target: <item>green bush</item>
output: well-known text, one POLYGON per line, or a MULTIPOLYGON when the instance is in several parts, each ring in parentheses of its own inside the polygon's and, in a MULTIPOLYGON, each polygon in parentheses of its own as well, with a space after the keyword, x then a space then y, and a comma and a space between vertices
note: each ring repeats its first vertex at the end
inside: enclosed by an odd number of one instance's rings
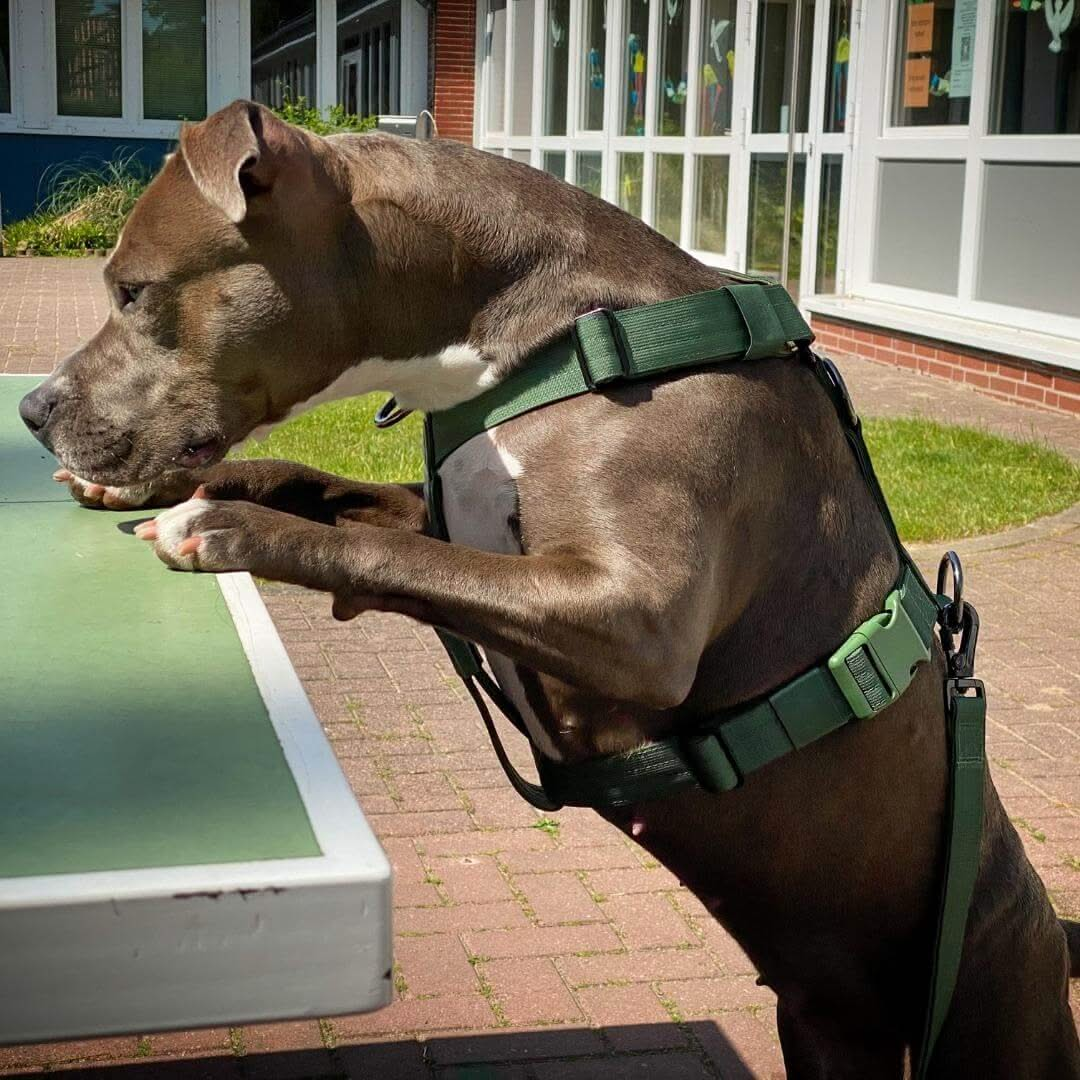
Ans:
POLYGON ((347 113, 342 105, 335 105, 324 111, 308 103, 305 98, 300 97, 294 100, 287 98, 280 108, 273 110, 275 114, 285 121, 322 136, 343 133, 359 133, 375 129, 377 121, 374 116, 362 117, 347 113))
POLYGON ((75 163, 63 166, 46 174, 45 180, 49 194, 39 210, 29 217, 5 226, 3 230, 4 255, 77 255, 107 250, 113 246, 127 216, 149 181, 151 174, 133 154, 119 156, 97 168, 87 168, 85 164, 75 163))

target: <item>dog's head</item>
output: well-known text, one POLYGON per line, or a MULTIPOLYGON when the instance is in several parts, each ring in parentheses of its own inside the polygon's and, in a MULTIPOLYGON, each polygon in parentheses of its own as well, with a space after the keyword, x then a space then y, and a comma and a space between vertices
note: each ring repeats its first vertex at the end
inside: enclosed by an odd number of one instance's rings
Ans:
POLYGON ((146 482, 168 469, 212 464, 259 425, 273 422, 333 381, 364 343, 346 340, 341 295, 365 269, 362 236, 348 247, 342 238, 358 228, 332 172, 333 160, 322 141, 282 122, 261 106, 240 101, 182 133, 181 144, 137 203, 104 270, 111 306, 105 326, 21 403, 20 412, 28 427, 73 473, 105 484, 146 482))

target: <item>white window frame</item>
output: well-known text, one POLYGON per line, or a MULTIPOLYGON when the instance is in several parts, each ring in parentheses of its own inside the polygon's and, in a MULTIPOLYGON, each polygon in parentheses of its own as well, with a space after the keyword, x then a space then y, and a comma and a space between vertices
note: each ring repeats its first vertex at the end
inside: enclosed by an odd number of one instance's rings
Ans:
POLYGON ((1080 165, 1080 135, 996 135, 988 133, 998 4, 982 0, 976 34, 972 95, 968 125, 910 128, 891 125, 891 100, 901 0, 867 5, 862 43, 864 78, 861 84, 863 106, 855 120, 857 130, 856 181, 851 189, 848 218, 849 234, 863 238, 849 249, 850 284, 847 293, 858 298, 1042 334, 1080 340, 1080 318, 977 300, 982 221, 987 165, 1006 162, 1080 165), (958 287, 954 296, 875 282, 873 274, 880 162, 897 159, 965 162, 964 206, 961 224, 958 287))
POLYGON ((9 85, 10 111, 0 111, 0 124, 7 120, 13 119, 18 113, 19 103, 16 99, 18 81, 15 68, 20 54, 18 50, 18 23, 17 0, 0 0, 8 9, 9 43, 9 57, 11 62, 8 72, 9 85))

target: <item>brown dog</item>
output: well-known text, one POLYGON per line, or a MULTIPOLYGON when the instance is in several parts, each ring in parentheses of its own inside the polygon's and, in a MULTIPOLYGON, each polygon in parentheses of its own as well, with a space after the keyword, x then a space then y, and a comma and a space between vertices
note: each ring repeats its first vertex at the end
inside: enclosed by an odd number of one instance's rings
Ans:
MULTIPOLYGON (((104 328, 22 404, 24 419, 61 460, 76 497, 93 505, 167 505, 201 492, 142 531, 169 566, 214 571, 238 569, 332 593, 339 618, 370 608, 402 612, 480 643, 545 754, 566 760, 623 750, 772 689, 828 654, 879 607, 898 570, 886 530, 848 450, 830 403, 806 368, 781 357, 577 397, 524 416, 462 447, 442 469, 450 544, 426 535, 426 506, 415 487, 353 483, 284 462, 219 463, 228 447, 314 398, 383 387, 410 408, 441 409, 479 393, 595 306, 628 307, 718 287, 728 281, 617 209, 531 169, 450 143, 415 143, 382 136, 314 138, 243 102, 190 129, 136 208, 105 271, 114 307, 104 328)), ((900 1077, 920 1037, 941 868, 946 755, 940 650, 934 657, 897 704, 773 764, 727 795, 691 792, 606 815, 679 875, 739 941, 779 998, 779 1028, 792 1077, 900 1077)), ((956 996, 933 1062, 934 1076, 1065 1077, 1080 1075, 1080 1051, 1068 1007, 1066 937, 989 782, 981 862, 956 996)))

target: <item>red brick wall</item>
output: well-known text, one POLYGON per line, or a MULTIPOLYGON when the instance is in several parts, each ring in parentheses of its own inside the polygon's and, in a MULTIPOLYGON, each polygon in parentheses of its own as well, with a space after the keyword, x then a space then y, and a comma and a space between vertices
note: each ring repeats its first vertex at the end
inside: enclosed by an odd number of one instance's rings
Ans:
POLYGON ((1080 374, 999 354, 948 344, 935 340, 813 315, 812 324, 821 352, 847 354, 967 384, 979 392, 990 396, 1060 412, 1080 415, 1080 374))
POLYGON ((439 135, 472 144, 475 65, 476 0, 437 0, 434 19, 434 114, 439 135))

